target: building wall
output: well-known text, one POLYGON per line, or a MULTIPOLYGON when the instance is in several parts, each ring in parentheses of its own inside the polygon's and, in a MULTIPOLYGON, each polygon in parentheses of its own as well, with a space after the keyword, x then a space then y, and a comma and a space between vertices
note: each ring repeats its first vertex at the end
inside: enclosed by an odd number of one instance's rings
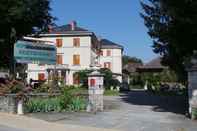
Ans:
MULTIPOLYGON (((42 39, 46 41, 51 41, 55 43, 56 43, 56 39, 61 39, 63 40, 62 47, 57 47, 57 55, 62 55, 62 67, 64 67, 70 69, 69 75, 68 78, 68 82, 69 84, 73 84, 73 74, 78 71, 80 70, 89 69, 91 64, 93 63, 92 61, 94 60, 95 56, 94 56, 95 54, 91 48, 92 41, 90 36, 84 36, 80 37, 43 37, 42 39), (80 65, 74 65, 73 62, 73 55, 80 55, 80 65), (74 47, 73 44, 73 39, 76 38, 80 38, 80 46, 78 47, 74 47)), ((37 80, 38 80, 38 74, 40 73, 44 73, 47 80, 47 74, 48 74, 46 70, 49 67, 46 65, 41 65, 41 66, 37 64, 28 64, 28 76, 27 80, 29 81, 30 79, 37 80)))
MULTIPOLYGON (((111 68, 110 68, 112 72, 118 74, 122 75, 122 50, 120 49, 102 49, 103 54, 100 58, 100 63, 103 69, 105 64, 103 63, 110 62, 111 64, 111 68), (109 56, 107 56, 107 52, 110 51, 111 53, 111 55, 109 56)), ((117 76, 117 78, 121 83, 122 81, 122 76, 117 76)))
MULTIPOLYGON (((91 36, 71 37, 73 36, 65 37, 46 37, 40 38, 46 41, 51 41, 55 43, 56 43, 56 39, 61 39, 63 40, 62 47, 57 47, 57 55, 62 55, 63 61, 62 65, 58 65, 56 66, 57 68, 60 66, 70 70, 67 75, 66 81, 68 85, 73 85, 73 76, 75 72, 86 69, 90 69, 91 65, 94 64, 97 55, 92 45, 95 44, 92 37, 91 36), (80 65, 73 65, 73 55, 80 55, 80 65), (74 47, 73 44, 73 39, 76 38, 80 38, 80 46, 78 47, 74 47)), ((110 68, 112 72, 120 75, 116 75, 116 77, 121 83, 122 81, 122 50, 120 49, 102 49, 103 53, 103 56, 100 56, 98 63, 102 65, 102 68, 104 68, 104 63, 106 62, 110 62, 111 64, 111 68, 110 68), (107 51, 110 50, 111 54, 110 56, 107 56, 107 51)), ((45 79, 49 78, 48 77, 48 73, 46 70, 49 68, 55 68, 54 66, 44 65, 32 64, 28 64, 28 71, 27 69, 28 75, 27 80, 29 83, 30 79, 37 80, 38 80, 38 74, 40 73, 44 73, 45 75, 45 79)))

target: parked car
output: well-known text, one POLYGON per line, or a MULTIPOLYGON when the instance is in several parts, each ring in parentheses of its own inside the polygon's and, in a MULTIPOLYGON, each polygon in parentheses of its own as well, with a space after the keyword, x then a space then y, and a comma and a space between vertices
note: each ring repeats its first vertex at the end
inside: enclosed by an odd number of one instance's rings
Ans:
POLYGON ((120 91, 122 92, 126 92, 130 91, 129 84, 127 82, 123 82, 120 87, 120 91))

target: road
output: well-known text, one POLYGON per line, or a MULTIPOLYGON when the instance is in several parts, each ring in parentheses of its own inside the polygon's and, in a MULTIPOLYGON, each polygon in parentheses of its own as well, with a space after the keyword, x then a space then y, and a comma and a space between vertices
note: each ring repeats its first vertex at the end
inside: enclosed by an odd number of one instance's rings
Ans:
POLYGON ((126 131, 197 131, 197 122, 189 119, 184 115, 186 107, 184 103, 185 99, 181 97, 161 96, 154 95, 143 91, 133 91, 126 94, 122 94, 121 96, 109 97, 105 97, 105 111, 96 114, 84 113, 59 113, 39 114, 41 113, 35 114, 29 114, 28 117, 33 117, 55 123, 66 124, 72 124, 84 126, 88 126, 101 128, 112 129, 116 129, 126 131))
POLYGON ((21 129, 15 128, 14 128, 6 126, 0 124, 0 131, 26 131, 21 129))

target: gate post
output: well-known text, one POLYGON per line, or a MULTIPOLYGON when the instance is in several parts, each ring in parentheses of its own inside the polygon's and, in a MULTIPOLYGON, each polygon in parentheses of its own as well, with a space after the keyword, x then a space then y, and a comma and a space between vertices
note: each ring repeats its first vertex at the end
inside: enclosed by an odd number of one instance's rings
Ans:
POLYGON ((99 73, 101 72, 96 71, 92 72, 92 73, 88 75, 88 86, 89 102, 87 108, 87 112, 92 112, 96 113, 98 111, 103 111, 103 95, 104 91, 103 84, 103 75, 99 73))

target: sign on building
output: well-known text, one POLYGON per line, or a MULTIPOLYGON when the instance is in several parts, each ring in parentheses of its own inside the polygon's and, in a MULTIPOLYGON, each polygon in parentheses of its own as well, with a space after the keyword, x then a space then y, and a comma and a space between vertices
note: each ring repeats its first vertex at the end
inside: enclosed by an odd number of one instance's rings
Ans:
POLYGON ((21 41, 22 40, 15 42, 14 51, 14 56, 17 63, 24 63, 29 64, 27 63, 38 64, 47 64, 51 65, 56 64, 56 47, 52 45, 46 44, 44 43, 46 42, 37 42, 21 41))

